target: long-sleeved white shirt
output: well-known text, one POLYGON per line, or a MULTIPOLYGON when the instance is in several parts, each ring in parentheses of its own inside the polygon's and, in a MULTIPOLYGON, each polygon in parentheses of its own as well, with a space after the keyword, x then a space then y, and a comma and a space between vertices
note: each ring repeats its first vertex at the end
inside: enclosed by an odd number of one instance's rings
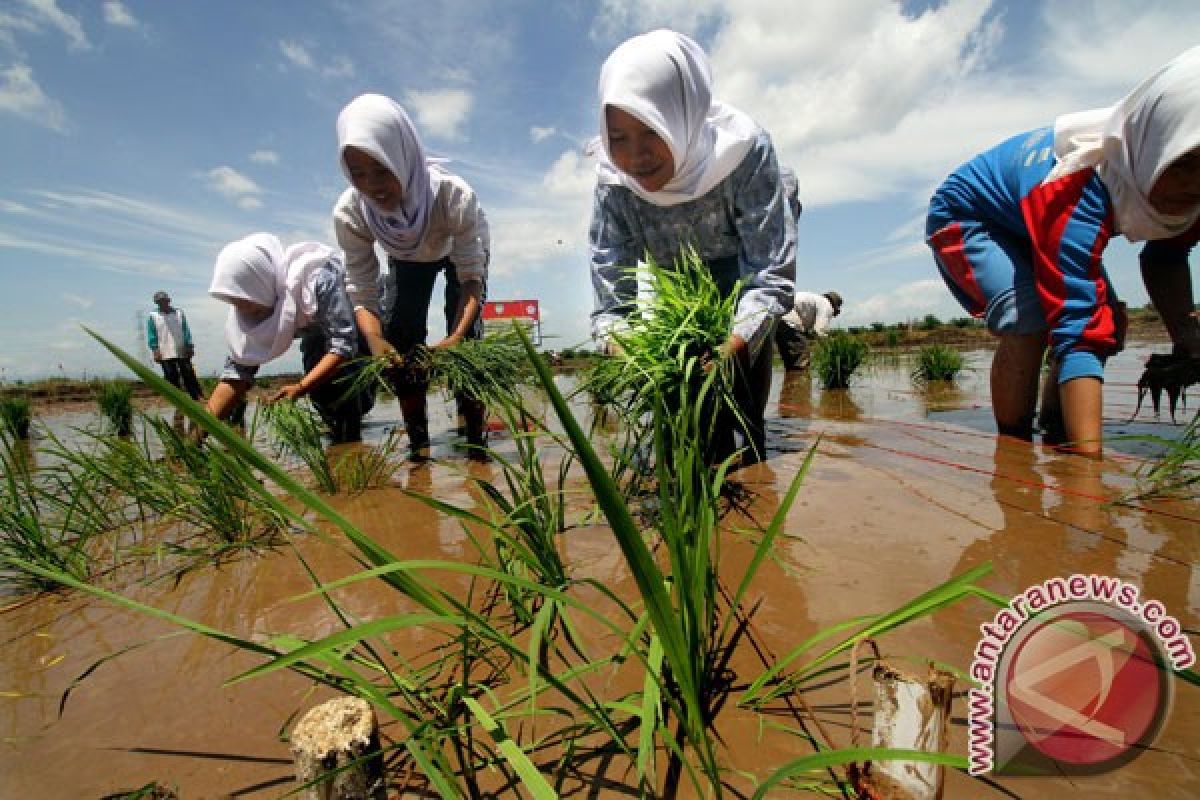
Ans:
MULTIPOLYGON (((417 253, 402 260, 430 263, 448 257, 454 266, 459 283, 475 280, 486 282, 488 254, 490 250, 490 232, 485 214, 470 186, 458 176, 448 175, 441 180, 430 215, 426 232, 417 253)), ((380 311, 380 284, 381 266, 375 251, 376 240, 360 211, 358 190, 351 187, 342 194, 334 207, 333 216, 336 239, 345 254, 346 289, 355 308, 363 307, 378 315, 380 311)))

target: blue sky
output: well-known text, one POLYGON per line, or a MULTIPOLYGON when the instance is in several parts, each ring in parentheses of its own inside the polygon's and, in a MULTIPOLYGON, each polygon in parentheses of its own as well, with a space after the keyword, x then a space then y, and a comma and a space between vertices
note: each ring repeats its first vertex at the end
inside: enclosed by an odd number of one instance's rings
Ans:
MULTIPOLYGON (((771 131, 782 161, 796 168, 806 210, 799 229, 798 285, 818 291, 836 289, 847 299, 841 325, 962 314, 938 280, 921 238, 924 204, 941 177, 972 153, 1021 130, 1051 123, 1060 113, 1111 103, 1161 63, 1197 42, 1200 3, 1135 0, 916 3, 875 0, 438 0, 174 0, 5 0, 0 6, 0 225, 0 380, 121 374, 120 366, 80 331, 85 324, 135 352, 143 346, 136 321, 163 287, 190 316, 202 372, 215 372, 223 358, 221 326, 226 307, 206 296, 212 261, 222 244, 253 231, 271 231, 287 241, 333 241, 328 212, 345 184, 336 163, 335 118, 342 105, 364 91, 389 94, 411 110, 427 146, 473 185, 490 216, 493 239, 491 297, 541 299, 547 346, 566 347, 586 342, 592 300, 586 257, 586 227, 594 170, 582 147, 596 132, 595 80, 604 57, 625 37, 660 26, 695 35, 712 57, 717 96, 740 107, 771 131)), ((1105 255, 1118 292, 1133 304, 1145 303, 1133 248, 1117 241, 1105 255)), ((278 367, 297 368, 294 354, 278 367)))

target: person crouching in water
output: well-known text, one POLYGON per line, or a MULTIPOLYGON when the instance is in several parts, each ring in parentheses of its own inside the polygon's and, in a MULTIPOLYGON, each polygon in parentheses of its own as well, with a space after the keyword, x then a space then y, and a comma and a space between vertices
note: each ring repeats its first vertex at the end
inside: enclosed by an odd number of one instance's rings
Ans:
POLYGON ((603 65, 599 81, 600 141, 602 147, 590 229, 591 274, 595 297, 593 337, 607 346, 635 306, 636 284, 626 272, 649 254, 658 265, 672 265, 690 244, 707 267, 721 292, 728 297, 741 282, 733 324, 720 354, 735 361, 734 393, 741 421, 720 414, 714 424, 708 462, 719 463, 736 451, 735 435, 743 435, 742 464, 754 463, 765 458, 765 408, 771 380, 771 335, 774 322, 791 307, 794 292, 797 201, 791 202, 769 134, 743 112, 713 99, 708 57, 694 40, 671 30, 659 30, 631 38, 616 48, 603 65))
POLYGON ((953 172, 931 198, 925 233, 944 281, 965 310, 983 319, 1000 341, 991 366, 991 399, 999 433, 1031 439, 1043 356, 1049 346, 1051 367, 1043 388, 1039 422, 1049 443, 1067 441, 1074 452, 1098 457, 1102 449, 1102 387, 1105 359, 1122 349, 1126 319, 1101 258, 1110 238, 1119 234, 1131 242, 1146 241, 1140 255, 1142 281, 1180 357, 1200 358, 1200 324, 1194 315, 1188 254, 1200 235, 1200 46, 1173 60, 1111 107, 1059 116, 1053 125, 1019 134, 968 161, 953 172))
POLYGON ((209 412, 222 419, 230 415, 252 386, 259 367, 285 354, 294 339, 300 337, 304 374, 298 382, 283 386, 271 399, 275 401, 309 396, 328 427, 333 442, 361 441, 361 420, 374 404, 373 386, 347 395, 356 367, 350 362, 358 353, 358 335, 344 283, 344 270, 339 253, 321 243, 303 242, 285 248, 276 236, 259 232, 224 246, 217 258, 209 294, 231 306, 226 325, 226 338, 229 350, 220 379, 207 404, 209 412))

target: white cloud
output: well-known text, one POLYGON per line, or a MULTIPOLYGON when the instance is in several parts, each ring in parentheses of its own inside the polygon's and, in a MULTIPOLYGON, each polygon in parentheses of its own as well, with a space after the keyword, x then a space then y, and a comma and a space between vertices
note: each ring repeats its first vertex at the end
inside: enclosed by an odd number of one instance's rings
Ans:
POLYGON ((17 64, 5 69, 0 69, 0 112, 7 112, 44 126, 59 132, 66 132, 66 118, 61 104, 45 95, 33 76, 32 69, 26 64, 17 64))
POLYGON ((85 309, 91 308, 95 302, 94 298, 81 296, 73 293, 65 292, 60 295, 65 302, 80 308, 85 309))
POLYGON ((424 137, 436 136, 448 139, 459 139, 463 137, 462 131, 473 104, 473 96, 469 91, 461 89, 442 89, 429 91, 412 90, 406 93, 406 103, 417 117, 416 124, 424 137))
POLYGON ((255 163, 276 165, 281 161, 278 153, 272 150, 257 150, 250 154, 249 159, 255 163))
POLYGON ((120 0, 105 0, 103 7, 105 21, 109 24, 117 27, 138 28, 138 22, 131 13, 120 0))
POLYGON ((279 45, 280 49, 284 56, 294 65, 307 69, 311 69, 315 66, 313 60, 307 49, 299 42, 284 40, 280 40, 279 45))
POLYGON ((33 15, 35 20, 46 23, 57 29, 67 37, 70 49, 87 50, 91 47, 80 21, 58 7, 57 0, 23 0, 24 4, 33 15))
POLYGON ((313 57, 308 47, 301 43, 293 40, 280 40, 278 44, 283 55, 294 66, 319 73, 322 77, 337 79, 349 78, 355 76, 355 67, 353 63, 348 57, 340 55, 329 58, 320 67, 313 57))
POLYGON ((237 202, 241 208, 257 208, 262 205, 257 197, 263 190, 251 179, 243 175, 233 168, 228 166, 220 166, 207 171, 204 176, 210 189, 237 202))
POLYGON ((557 133, 557 128, 552 126, 548 127, 532 126, 530 129, 530 137, 533 142, 538 143, 543 141, 557 133))
MULTIPOLYGON (((600 41, 619 40, 656 28, 665 27, 689 34, 695 34, 703 25, 717 21, 728 13, 725 7, 734 3, 720 0, 603 0, 591 32, 592 37, 600 41)), ((791 4, 782 3, 793 17, 801 16, 791 4)))
POLYGON ((325 77, 336 79, 347 78, 353 77, 356 73, 354 64, 348 57, 339 55, 331 58, 328 64, 321 69, 321 74, 325 77))
POLYGON ((28 206, 16 202, 0 199, 0 211, 7 213, 18 214, 22 214, 29 213, 30 210, 28 206))
POLYGON ((965 316, 965 312, 956 303, 941 280, 936 278, 919 280, 892 288, 886 292, 874 294, 862 299, 846 296, 844 310, 838 319, 842 326, 863 325, 878 321, 893 322, 921 318, 931 313, 944 320, 965 316))

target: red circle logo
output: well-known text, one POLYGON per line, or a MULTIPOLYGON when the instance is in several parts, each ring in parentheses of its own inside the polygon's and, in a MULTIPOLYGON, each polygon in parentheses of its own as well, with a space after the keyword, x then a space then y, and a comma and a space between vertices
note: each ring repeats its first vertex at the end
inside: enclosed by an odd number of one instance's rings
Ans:
POLYGON ((1032 628, 1012 654, 1005 676, 1006 696, 1013 723, 1029 745, 1060 764, 1097 768, 1134 755, 1133 749, 1149 743, 1157 733, 1166 712, 1170 677, 1158 656, 1158 650, 1145 633, 1117 617, 1112 609, 1088 610, 1065 608, 1049 619, 1031 621, 1032 628))

